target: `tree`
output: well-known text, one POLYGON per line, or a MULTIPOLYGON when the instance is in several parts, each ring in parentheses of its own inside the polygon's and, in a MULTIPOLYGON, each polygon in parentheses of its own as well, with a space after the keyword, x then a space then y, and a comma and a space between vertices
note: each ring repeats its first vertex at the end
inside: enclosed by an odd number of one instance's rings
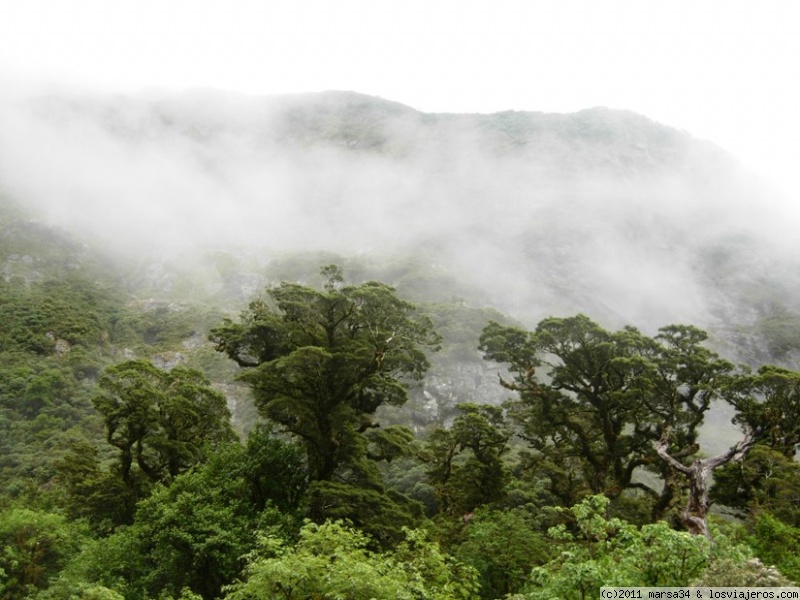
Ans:
POLYGON ((96 447, 85 440, 75 440, 63 457, 55 462, 57 477, 63 493, 62 503, 71 519, 85 518, 95 533, 110 533, 116 526, 132 523, 141 483, 137 481, 134 486, 126 485, 114 470, 102 470, 96 447))
POLYGON ((664 436, 655 445, 656 450, 661 458, 671 467, 685 476, 689 484, 687 504, 680 514, 682 522, 689 532, 711 538, 710 531, 708 527, 707 519, 711 504, 709 493, 708 482, 709 477, 714 470, 732 461, 741 461, 754 443, 753 431, 746 431, 744 437, 727 451, 717 456, 703 459, 695 458, 688 466, 669 454, 668 449, 670 441, 669 430, 665 430, 664 436))
MULTIPOLYGON (((646 393, 644 400, 656 426, 650 429, 648 438, 652 440, 657 436, 659 441, 666 435, 669 439, 669 453, 674 459, 681 460, 694 456, 699 448, 698 441, 699 431, 713 400, 718 398, 734 376, 734 366, 703 345, 708 336, 704 331, 690 325, 669 325, 659 329, 647 354, 651 367, 647 374, 648 382, 644 389, 646 393)), ((661 476, 664 485, 652 508, 652 516, 654 520, 662 518, 669 508, 680 498, 683 482, 669 462, 653 458, 648 468, 661 476)))
POLYGON ((682 482, 675 472, 685 476, 689 484, 689 499, 686 507, 681 513, 682 520, 691 532, 707 534, 706 516, 708 509, 708 494, 705 483, 710 471, 738 456, 738 450, 746 451, 749 445, 736 446, 736 451, 716 458, 693 462, 690 466, 683 464, 682 460, 693 459, 699 450, 699 431, 713 400, 724 397, 725 390, 736 377, 734 366, 704 346, 708 334, 696 327, 685 325, 671 325, 660 328, 643 355, 650 367, 642 372, 643 382, 640 386, 644 406, 651 424, 648 428, 646 439, 652 441, 661 461, 649 457, 643 464, 660 475, 664 482, 661 493, 656 499, 652 512, 653 519, 661 518, 680 496, 682 482))
POLYGON ((767 566, 757 558, 745 562, 728 559, 723 559, 715 561, 698 580, 691 582, 691 587, 791 587, 795 584, 774 566, 767 566))
POLYGON ((752 547, 758 557, 769 565, 776 565, 782 573, 795 582, 800 584, 800 555, 795 551, 800 545, 800 529, 787 524, 768 513, 764 513, 756 517, 748 526, 750 533, 746 538, 747 543, 752 547))
POLYGON ((504 598, 508 594, 515 592, 526 582, 532 567, 546 563, 551 557, 552 541, 534 529, 522 510, 490 510, 478 509, 466 528, 464 541, 452 550, 455 556, 464 563, 476 569, 479 573, 481 585, 481 597, 487 599, 504 598))
POLYGON ((307 500, 309 517, 314 521, 320 523, 330 520, 338 520, 347 521, 370 536, 373 542, 383 547, 392 547, 402 539, 404 529, 418 526, 423 518, 423 505, 395 490, 352 485, 347 483, 328 481, 317 481, 310 484, 307 500))
POLYGON ((634 470, 653 461, 650 443, 656 428, 656 416, 645 400, 653 366, 648 356, 653 350, 653 342, 631 327, 614 333, 605 330, 584 315, 568 318, 552 318, 542 321, 534 333, 492 322, 485 328, 480 340, 480 348, 486 359, 508 364, 511 378, 500 378, 503 386, 518 393, 520 397, 508 404, 509 415, 519 428, 518 434, 537 452, 540 467, 552 478, 553 492, 567 502, 586 493, 603 493, 616 498, 624 489, 644 487, 633 480, 634 470), (581 475, 577 481, 572 475, 575 471, 581 475))
POLYGON ((730 463, 743 461, 751 449, 758 443, 768 446, 788 458, 792 458, 800 441, 800 374, 786 369, 768 365, 760 368, 756 375, 745 373, 733 375, 725 373, 724 382, 719 388, 718 395, 737 410, 733 421, 743 430, 743 437, 727 451, 715 457, 691 460, 690 465, 678 459, 668 450, 671 434, 668 422, 661 439, 655 446, 658 453, 671 467, 685 476, 689 483, 689 496, 686 506, 681 513, 682 521, 690 532, 710 536, 706 520, 711 503, 708 485, 708 477, 716 469, 730 463))
POLYGON ((732 400, 738 411, 736 421, 752 429, 758 441, 792 460, 800 447, 800 373, 772 365, 764 365, 754 374, 743 377, 737 382, 735 390, 738 394, 732 400))
POLYGON ((34 593, 47 587, 72 555, 77 552, 81 542, 88 536, 79 524, 67 522, 61 515, 19 508, 0 512, 0 598, 11 600, 29 598, 34 593))
POLYGON ((449 429, 438 429, 431 433, 423 456, 429 465, 428 476, 435 489, 440 511, 445 514, 460 516, 473 511, 476 507, 502 499, 508 475, 502 460, 510 435, 506 428, 501 408, 493 406, 464 403, 458 405, 460 413, 449 429))
POLYGON ((178 366, 170 371, 159 370, 148 361, 125 361, 107 369, 99 380, 100 393, 94 400, 94 405, 104 418, 107 442, 120 450, 120 473, 125 484, 133 484, 134 478, 132 471, 134 463, 151 482, 168 482, 204 459, 209 449, 235 439, 225 397, 211 388, 207 379, 198 371, 178 366))
POLYGON ((543 320, 532 333, 490 322, 480 339, 485 358, 508 364, 512 379, 501 379, 502 385, 519 393, 519 398, 508 405, 511 418, 519 425, 520 434, 538 454, 536 459, 553 481, 552 491, 568 502, 586 491, 616 498, 626 489, 641 489, 653 499, 653 518, 659 518, 678 496, 682 477, 687 480, 689 499, 680 516, 690 532, 709 535, 706 520, 710 504, 706 481, 713 469, 744 457, 755 441, 769 437, 784 453, 794 448, 800 438, 800 409, 798 405, 800 374, 765 367, 754 379, 703 346, 707 334, 693 326, 675 325, 663 327, 653 339, 630 327, 610 333, 584 316, 543 320), (697 459, 699 428, 714 399, 726 401, 738 411, 735 420, 744 429, 744 438, 724 454, 711 458, 697 459), (664 481, 661 493, 632 477, 638 467, 659 473, 664 481), (576 483, 569 475, 578 468, 582 476, 576 483))
POLYGON ((267 290, 267 299, 254 300, 236 323, 229 319, 210 333, 216 347, 246 369, 240 378, 250 385, 260 412, 304 443, 311 481, 331 481, 337 474, 352 481, 370 481, 374 476, 367 463, 368 441, 365 432, 379 425, 372 420, 376 410, 383 404, 400 405, 406 401, 408 383, 422 378, 429 365, 423 349, 438 349, 439 336, 433 332, 430 319, 419 314, 413 305, 398 298, 393 288, 379 282, 368 282, 357 286, 345 285, 341 269, 333 264, 320 270, 326 282, 322 291, 287 281, 267 290))
POLYGON ((122 565, 131 583, 145 587, 149 597, 162 596, 165 592, 177 597, 183 588, 188 588, 206 600, 219 597, 222 586, 233 581, 244 566, 243 556, 255 547, 255 530, 260 527, 288 525, 290 519, 271 506, 256 511, 245 492, 247 483, 241 478, 229 479, 223 477, 230 472, 227 464, 236 454, 235 449, 233 454, 211 467, 207 465, 179 476, 169 487, 157 486, 153 494, 138 504, 135 522, 127 533, 135 537, 135 557, 126 558, 122 565))
POLYGON ((714 483, 710 493, 712 501, 741 511, 743 517, 753 517, 765 512, 794 527, 800 527, 800 463, 762 444, 756 444, 741 463, 730 463, 715 472, 714 483))
POLYGON ((308 486, 308 475, 302 451, 297 444, 275 437, 269 427, 258 425, 248 435, 245 448, 240 450, 237 465, 240 472, 233 473, 230 477, 243 477, 249 492, 250 500, 256 510, 262 510, 271 503, 283 512, 290 513, 297 510, 308 486))
POLYGON ((137 503, 134 520, 126 527, 116 529, 112 534, 85 545, 82 552, 64 570, 56 583, 53 598, 70 598, 73 590, 98 586, 112 588, 130 600, 150 598, 184 597, 188 593, 207 599, 218 598, 223 586, 231 583, 240 573, 245 563, 244 556, 255 549, 259 530, 279 532, 287 536, 296 535, 300 525, 297 502, 305 483, 301 452, 285 441, 271 437, 265 427, 252 430, 246 447, 236 442, 217 448, 207 461, 176 477, 168 486, 156 483, 150 496, 137 503))
MULTIPOLYGON (((702 581, 709 568, 718 563, 725 564, 731 568, 742 569, 753 554, 748 547, 735 544, 721 534, 713 544, 704 537, 674 530, 664 521, 638 527, 620 519, 608 518, 609 498, 597 495, 588 497, 574 506, 560 511, 568 522, 552 528, 548 532, 554 546, 560 551, 552 561, 540 567, 533 567, 528 586, 523 595, 514 597, 540 600, 597 598, 599 594, 599 588, 605 585, 632 587, 669 587, 688 586, 694 581, 702 581)), ((727 582, 717 574, 716 585, 737 585, 727 582)))
POLYGON ((474 571, 445 555, 419 531, 407 530, 404 541, 392 552, 376 553, 369 550, 370 540, 365 534, 340 522, 328 522, 322 525, 308 524, 301 531, 298 543, 289 549, 281 539, 268 536, 263 539, 262 557, 255 555, 245 573, 247 578, 229 588, 227 600, 288 600, 312 598, 347 598, 353 600, 379 598, 449 600, 474 598, 478 587, 474 571))

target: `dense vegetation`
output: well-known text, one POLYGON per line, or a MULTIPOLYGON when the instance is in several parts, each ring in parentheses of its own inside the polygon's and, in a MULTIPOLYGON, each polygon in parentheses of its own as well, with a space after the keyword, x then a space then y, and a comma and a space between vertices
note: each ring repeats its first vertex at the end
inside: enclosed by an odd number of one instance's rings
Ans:
MULTIPOLYGON (((764 269, 757 262, 758 239, 707 226, 724 212, 701 207, 688 215, 666 181, 677 171, 700 184, 685 194, 690 200, 718 195, 717 181, 690 161, 692 151, 730 167, 714 150, 694 148, 682 134, 628 113, 598 109, 568 116, 516 113, 482 116, 425 115, 399 105, 348 94, 329 94, 288 104, 257 127, 164 105, 143 109, 141 122, 124 111, 100 112, 102 129, 145 152, 163 134, 202 158, 202 177, 236 180, 225 141, 240 135, 270 168, 278 155, 308 180, 304 208, 325 226, 308 223, 303 239, 318 235, 324 243, 362 229, 373 208, 381 218, 367 249, 391 242, 395 227, 426 225, 386 252, 343 256, 313 251, 255 259, 220 250, 199 252, 191 265, 140 249, 121 260, 48 226, 0 196, 0 599, 90 599, 509 598, 594 598, 600 585, 778 585, 800 581, 800 466, 796 460, 800 435, 799 310, 794 262, 783 257, 764 269), (370 168, 391 172, 396 205, 368 201, 346 203, 359 194, 313 165, 330 151, 348 182, 370 168), (692 324, 634 322, 657 300, 677 303, 701 293, 711 319, 721 323, 710 335, 692 324), (652 287, 637 308, 625 298, 639 281, 652 287), (534 327, 521 324, 486 306, 516 308, 534 327), (482 194, 509 199, 501 211, 486 213, 482 194), (623 173, 631 188, 603 192, 606 179, 623 173), (641 195, 664 211, 639 218, 641 195), (437 195, 438 186, 452 178, 459 193, 437 195), (475 157, 512 160, 482 169, 475 157), (676 294, 664 294, 675 280, 688 284, 676 294), (649 276, 658 261, 677 267, 649 276), (604 268, 618 258, 621 273, 604 268)), ((258 238, 278 234, 255 220, 258 238)), ((92 109, 77 103, 70 110, 94 119, 92 109)))
POLYGON ((0 506, 0 588, 3 598, 501 598, 579 598, 603 585, 777 585, 800 579, 795 547, 800 538, 797 498, 800 475, 794 456, 800 440, 800 373, 773 366, 750 372, 722 359, 705 345, 706 334, 693 326, 669 325, 650 338, 632 327, 610 332, 585 316, 544 319, 534 331, 473 315, 462 305, 413 305, 384 283, 348 284, 340 267, 323 267, 319 287, 287 282, 271 287, 237 318, 221 319, 209 332, 214 346, 240 366, 237 379, 251 390, 261 420, 236 437, 225 398, 200 371, 181 364, 161 369, 150 359, 118 354, 121 346, 153 347, 153 357, 194 331, 154 335, 140 306, 125 300, 123 287, 73 276, 2 282, 3 339, 2 360, 3 493, 0 506), (453 325, 454 314, 473 332, 474 350, 497 369, 510 397, 502 406, 467 397, 451 413, 424 425, 401 422, 409 390, 419 385, 442 343, 451 361, 469 336, 453 325), (704 459, 702 426, 709 411, 719 402, 730 405, 740 436, 726 453, 704 459), (698 474, 713 462, 715 486, 698 474), (712 500, 737 519, 720 519, 712 500))

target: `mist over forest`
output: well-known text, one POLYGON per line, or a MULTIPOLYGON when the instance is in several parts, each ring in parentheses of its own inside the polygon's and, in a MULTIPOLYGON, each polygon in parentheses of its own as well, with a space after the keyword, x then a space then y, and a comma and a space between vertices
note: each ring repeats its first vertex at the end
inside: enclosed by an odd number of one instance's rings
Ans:
POLYGON ((788 585, 800 579, 797 450, 800 444, 800 328, 800 248, 796 221, 780 194, 720 146, 634 112, 597 107, 568 114, 512 111, 489 114, 425 113, 386 99, 345 91, 262 97, 208 90, 117 95, 53 88, 0 97, 0 598, 180 600, 303 598, 569 599, 607 583, 638 585, 788 585))
POLYGON ((464 284, 472 302, 491 305, 529 323, 551 314, 585 312, 614 325, 629 323, 651 330, 668 322, 691 322, 706 326, 751 325, 763 314, 736 312, 729 298, 769 283, 786 304, 796 297, 795 240, 791 224, 770 187, 711 142, 631 112, 596 108, 572 114, 508 112, 489 115, 425 114, 392 101, 346 92, 264 97, 200 90, 174 94, 107 96, 77 92, 8 98, 0 109, 0 180, 6 193, 36 211, 44 221, 106 245, 115 254, 130 258, 171 259, 193 269, 207 267, 207 252, 222 251, 263 264, 284 253, 321 251, 379 261, 414 255, 464 284))

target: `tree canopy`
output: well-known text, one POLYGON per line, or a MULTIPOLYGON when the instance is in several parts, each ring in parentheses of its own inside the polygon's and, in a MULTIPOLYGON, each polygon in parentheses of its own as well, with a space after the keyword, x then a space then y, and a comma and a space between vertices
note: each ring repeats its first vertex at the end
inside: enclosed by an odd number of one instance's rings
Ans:
POLYGON ((213 312, 157 300, 130 304, 85 280, 71 288, 0 280, 0 312, 8 319, 0 339, 0 594, 12 598, 202 599, 295 597, 536 598, 595 596, 600 584, 659 585, 774 585, 798 579, 798 463, 800 374, 772 365, 753 371, 734 366, 709 349, 704 331, 688 325, 670 325, 649 336, 630 326, 610 331, 585 316, 545 319, 531 331, 497 323, 483 324, 503 316, 457 304, 424 305, 449 345, 434 368, 453 368, 446 378, 434 370, 419 401, 396 410, 428 368, 427 354, 441 343, 429 319, 388 285, 371 281, 350 286, 337 266, 323 267, 321 279, 274 285, 236 319, 224 321, 210 334, 218 352, 200 341, 213 312), (708 437, 700 428, 722 403, 742 433, 737 444, 733 427, 717 455, 700 452, 708 437), (709 509, 713 500, 734 509, 741 520, 721 526, 709 509), (235 372, 248 385, 265 422, 256 420, 244 386, 232 386, 235 372), (501 405, 501 385, 480 385, 498 372, 513 397, 501 405), (226 396, 244 434, 240 441, 231 430, 226 396), (153 356, 106 366, 122 355, 153 356), (717 487, 708 490, 712 469, 717 487))
POLYGON ((104 419, 107 441, 119 450, 120 472, 124 482, 132 482, 132 470, 134 463, 146 477, 153 482, 170 480, 202 460, 208 450, 216 445, 231 441, 235 436, 230 424, 230 416, 224 396, 211 388, 207 379, 198 371, 180 366, 165 372, 146 361, 139 360, 123 362, 108 368, 99 380, 100 392, 94 400, 95 406, 104 419))
POLYGON ((383 283, 367 282, 360 285, 345 285, 341 269, 333 264, 321 269, 325 282, 322 290, 295 283, 284 282, 267 290, 266 298, 253 301, 237 322, 227 320, 210 334, 217 348, 246 369, 240 378, 249 384, 261 413, 301 439, 305 445, 311 480, 331 480, 339 468, 348 468, 356 478, 368 477, 366 430, 379 426, 372 418, 379 406, 386 404, 400 405, 407 400, 407 383, 421 380, 429 365, 424 351, 438 348, 440 338, 433 330, 431 321, 411 304, 400 299, 393 288, 383 283))
POLYGON ((702 345, 707 336, 701 329, 683 325, 666 326, 651 338, 628 326, 616 332, 607 331, 584 315, 544 319, 533 332, 492 322, 485 329, 479 344, 487 359, 506 364, 511 377, 501 379, 502 384, 519 395, 506 406, 522 437, 532 449, 531 463, 551 480, 551 490, 569 506, 589 492, 617 499, 624 490, 639 489, 651 498, 654 518, 661 517, 679 496, 682 475, 689 483, 689 500, 680 517, 691 532, 708 534, 706 520, 710 504, 707 481, 713 470, 733 460, 741 460, 757 440, 769 440, 780 452, 792 452, 797 443, 797 374, 772 367, 762 369, 757 377, 741 370, 702 345), (743 438, 726 452, 711 458, 699 459, 698 431, 714 400, 725 401, 737 411, 734 420, 743 430, 743 438), (641 469, 661 475, 661 492, 633 476, 641 469))

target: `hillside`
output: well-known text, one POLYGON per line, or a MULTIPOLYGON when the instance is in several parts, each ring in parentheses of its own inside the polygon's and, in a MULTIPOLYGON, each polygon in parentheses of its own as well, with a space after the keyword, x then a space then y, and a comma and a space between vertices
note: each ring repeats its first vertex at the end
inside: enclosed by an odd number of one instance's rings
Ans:
MULTIPOLYGON (((17 496, 36 492, 36 486, 50 486, 56 474, 56 466, 80 440, 102 446, 102 427, 91 401, 102 369, 124 360, 146 357, 162 367, 182 363, 204 369, 220 383, 230 383, 234 372, 205 340, 207 329, 221 319, 221 310, 189 301, 180 303, 135 295, 123 265, 109 260, 100 249, 63 230, 44 225, 29 211, 5 197, 0 198, 0 391, 0 428, 2 432, 0 475, 6 495, 17 496)), ((238 395, 231 389, 232 408, 238 395)))
POLYGON ((45 222, 104 241, 106 252, 133 265, 131 285, 157 293, 212 297, 215 304, 243 303, 263 285, 266 264, 294 253, 325 252, 377 266, 411 258, 451 283, 427 286, 423 300, 463 299, 475 306, 492 306, 529 324, 553 314, 585 313, 613 325, 633 323, 650 331, 668 322, 692 322, 717 332, 725 352, 755 363, 774 353, 794 365, 796 344, 786 332, 797 332, 800 290, 792 225, 769 187, 715 145, 630 112, 597 108, 570 114, 508 112, 489 115, 426 114, 394 102, 348 92, 255 98, 207 90, 176 95, 115 97, 85 95, 36 97, 4 104, 0 113, 3 135, 0 182, 16 199, 40 210, 45 222))
MULTIPOLYGON (((456 403, 465 399, 499 401, 505 394, 475 349, 482 324, 502 313, 530 327, 545 316, 584 313, 611 327, 632 324, 648 332, 675 321, 708 328, 713 346, 730 359, 756 365, 770 361, 795 367, 800 363, 800 273, 783 217, 769 190, 719 147, 631 112, 597 108, 570 114, 508 112, 489 115, 425 114, 398 103, 349 92, 259 98, 209 91, 157 97, 42 96, 0 105, 3 134, 0 179, 5 190, 3 279, 31 290, 80 285, 114 299, 117 314, 98 318, 97 349, 110 360, 149 356, 159 365, 187 364, 200 367, 227 391, 245 429, 253 414, 230 384, 234 371, 204 338, 223 314, 234 314, 269 284, 284 280, 313 282, 320 264, 341 263, 352 281, 386 280, 408 299, 428 304, 447 342, 425 384, 395 419, 424 424, 451 416, 456 403)), ((36 331, 35 336, 54 335, 51 345, 66 338, 56 331, 36 331)))
POLYGON ((800 267, 792 223, 768 187, 716 146, 631 112, 597 108, 570 114, 510 112, 487 115, 427 114, 387 100, 346 92, 260 98, 206 91, 167 96, 52 95, 0 101, 0 598, 105 598, 430 597, 444 598, 563 597, 610 582, 655 585, 784 583, 800 576, 792 549, 800 538, 796 505, 799 373, 774 366, 753 374, 732 364, 800 366, 800 267), (712 497, 684 507, 695 459, 749 451, 758 429, 758 444, 744 464, 717 468, 712 497))

